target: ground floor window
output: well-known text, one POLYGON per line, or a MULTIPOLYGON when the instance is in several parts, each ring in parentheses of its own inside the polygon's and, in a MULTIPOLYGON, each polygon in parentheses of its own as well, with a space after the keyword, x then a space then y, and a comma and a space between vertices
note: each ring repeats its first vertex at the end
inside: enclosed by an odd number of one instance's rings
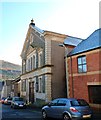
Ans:
POLYGON ((101 92, 101 85, 90 85, 88 86, 89 98, 89 102, 92 103, 97 104, 101 104, 101 94, 100 96, 101 92))
POLYGON ((22 91, 26 91, 26 80, 22 80, 21 85, 21 89, 22 91))
POLYGON ((36 92, 41 93, 45 93, 45 76, 43 75, 44 76, 37 77, 36 80, 36 92))

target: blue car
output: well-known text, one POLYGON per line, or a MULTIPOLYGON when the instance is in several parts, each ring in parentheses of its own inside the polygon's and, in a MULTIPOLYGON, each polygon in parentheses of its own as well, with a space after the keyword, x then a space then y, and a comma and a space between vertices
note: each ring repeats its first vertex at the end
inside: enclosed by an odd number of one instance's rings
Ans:
POLYGON ((93 114, 92 110, 87 102, 83 99, 67 98, 57 98, 59 99, 55 99, 52 101, 47 105, 43 107, 42 108, 42 118, 45 120, 47 120, 49 118, 58 118, 64 120, 70 120, 74 119, 72 120, 77 119, 75 120, 84 119, 91 119, 93 114))
POLYGON ((11 108, 26 108, 26 103, 24 99, 20 97, 13 97, 11 104, 11 108))

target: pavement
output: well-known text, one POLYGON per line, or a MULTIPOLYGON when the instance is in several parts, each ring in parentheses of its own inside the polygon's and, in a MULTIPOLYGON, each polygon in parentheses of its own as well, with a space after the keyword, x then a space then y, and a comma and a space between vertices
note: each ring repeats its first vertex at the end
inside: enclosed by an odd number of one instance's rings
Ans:
POLYGON ((101 120, 101 111, 97 111, 96 110, 92 111, 94 112, 94 120, 101 120))

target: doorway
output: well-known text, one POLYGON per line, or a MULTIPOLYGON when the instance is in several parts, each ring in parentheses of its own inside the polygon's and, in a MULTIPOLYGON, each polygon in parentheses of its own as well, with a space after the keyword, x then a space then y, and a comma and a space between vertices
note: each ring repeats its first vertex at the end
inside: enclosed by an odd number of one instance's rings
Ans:
POLYGON ((29 82, 29 102, 34 103, 34 82, 29 82))

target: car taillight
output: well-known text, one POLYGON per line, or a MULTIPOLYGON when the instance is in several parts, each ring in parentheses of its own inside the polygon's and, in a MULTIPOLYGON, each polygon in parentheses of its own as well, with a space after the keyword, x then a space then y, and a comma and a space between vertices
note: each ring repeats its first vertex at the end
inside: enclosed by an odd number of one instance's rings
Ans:
POLYGON ((73 112, 78 112, 78 110, 76 108, 72 107, 70 107, 70 110, 73 112))

